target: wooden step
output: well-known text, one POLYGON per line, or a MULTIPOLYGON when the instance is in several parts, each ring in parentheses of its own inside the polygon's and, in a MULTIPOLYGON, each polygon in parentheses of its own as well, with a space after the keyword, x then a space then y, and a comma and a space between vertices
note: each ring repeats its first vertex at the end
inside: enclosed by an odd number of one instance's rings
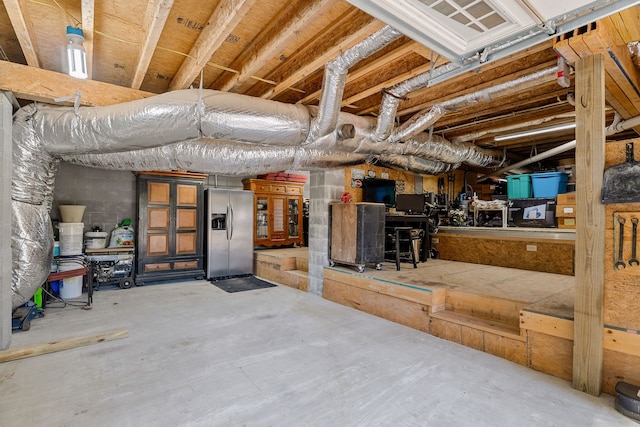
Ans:
POLYGON ((283 284, 303 291, 308 291, 308 272, 300 270, 288 270, 283 273, 286 277, 283 284))
POLYGON ((448 310, 444 310, 445 311, 432 312, 430 317, 474 329, 514 339, 525 342, 525 337, 520 335, 520 328, 512 325, 502 323, 448 310))

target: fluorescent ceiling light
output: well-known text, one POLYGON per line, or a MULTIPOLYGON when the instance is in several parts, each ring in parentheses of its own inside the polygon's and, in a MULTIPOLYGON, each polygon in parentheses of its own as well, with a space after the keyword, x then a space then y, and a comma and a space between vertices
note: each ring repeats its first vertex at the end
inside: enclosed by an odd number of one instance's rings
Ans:
POLYGON ((576 127, 576 123, 567 123, 551 127, 535 129, 527 131, 525 131, 504 135, 494 137, 494 141, 500 141, 519 138, 531 136, 541 134, 564 130, 572 129, 576 127))
POLYGON ((68 74, 73 77, 83 79, 88 78, 86 58, 86 53, 83 46, 84 38, 82 29, 69 26, 67 26, 66 38, 70 41, 66 48, 67 58, 68 74))

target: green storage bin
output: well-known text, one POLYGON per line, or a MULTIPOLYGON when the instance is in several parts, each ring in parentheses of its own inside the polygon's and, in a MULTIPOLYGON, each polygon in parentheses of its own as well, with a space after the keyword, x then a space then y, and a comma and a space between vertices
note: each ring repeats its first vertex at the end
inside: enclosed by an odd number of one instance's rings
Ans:
POLYGON ((528 174, 523 174, 519 175, 515 175, 507 176, 507 191, 509 199, 516 199, 531 198, 533 194, 531 176, 528 174))

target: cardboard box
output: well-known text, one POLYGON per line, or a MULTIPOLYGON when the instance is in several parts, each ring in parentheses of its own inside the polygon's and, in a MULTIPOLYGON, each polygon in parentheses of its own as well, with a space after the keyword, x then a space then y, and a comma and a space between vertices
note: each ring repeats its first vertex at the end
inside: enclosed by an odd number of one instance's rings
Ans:
POLYGON ((557 194, 557 204, 560 205, 575 205, 576 203, 576 195, 575 191, 570 193, 557 194))
POLYGON ((558 228, 567 229, 575 229, 576 227, 576 222, 575 218, 570 218, 566 217, 564 218, 558 218, 558 228))
POLYGON ((563 204, 557 204, 556 207, 556 217, 561 218, 566 217, 571 218, 575 218, 576 216, 576 205, 572 204, 571 205, 563 204))

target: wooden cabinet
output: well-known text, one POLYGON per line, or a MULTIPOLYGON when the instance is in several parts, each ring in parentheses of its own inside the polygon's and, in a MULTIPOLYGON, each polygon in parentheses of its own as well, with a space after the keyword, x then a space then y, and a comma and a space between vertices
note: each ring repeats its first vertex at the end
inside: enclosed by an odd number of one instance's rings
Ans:
POLYGON ((255 179, 243 180, 244 189, 254 191, 254 219, 255 223, 254 246, 277 246, 303 244, 302 229, 302 220, 303 184, 287 182, 255 179))
POLYGON ((381 264, 384 259, 385 206, 380 203, 331 203, 330 208, 331 226, 330 259, 331 263, 339 263, 357 266, 359 271, 363 272, 365 264, 375 264, 376 269, 381 269, 381 264))
POLYGON ((200 278, 205 276, 203 244, 204 240, 204 180, 207 175, 175 172, 140 172, 137 178, 138 210, 137 234, 138 239, 135 283, 139 285, 145 282, 195 277, 200 278))

